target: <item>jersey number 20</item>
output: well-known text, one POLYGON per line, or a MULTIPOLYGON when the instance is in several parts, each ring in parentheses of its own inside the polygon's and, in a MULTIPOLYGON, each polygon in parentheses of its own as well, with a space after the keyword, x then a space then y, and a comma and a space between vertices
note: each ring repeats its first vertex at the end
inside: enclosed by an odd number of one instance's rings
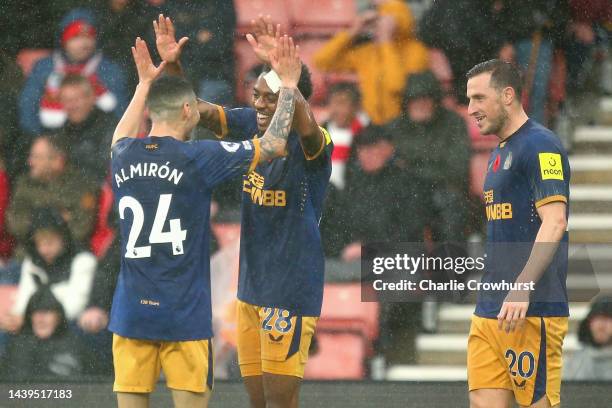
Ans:
MULTIPOLYGON (((187 230, 181 230, 181 222, 179 218, 169 220, 170 231, 166 232, 163 231, 166 221, 172 197, 172 194, 161 194, 159 200, 152 228, 149 237, 149 244, 164 243, 171 243, 172 247, 173 255, 181 255, 184 253, 183 246, 183 242, 186 238, 187 230)), ((129 208, 133 215, 133 222, 129 233, 125 256, 127 258, 146 258, 151 256, 151 245, 137 247, 135 246, 142 229, 144 222, 144 211, 142 205, 133 197, 129 196, 125 196, 120 199, 118 207, 119 207, 120 218, 124 220, 125 209, 129 208)))

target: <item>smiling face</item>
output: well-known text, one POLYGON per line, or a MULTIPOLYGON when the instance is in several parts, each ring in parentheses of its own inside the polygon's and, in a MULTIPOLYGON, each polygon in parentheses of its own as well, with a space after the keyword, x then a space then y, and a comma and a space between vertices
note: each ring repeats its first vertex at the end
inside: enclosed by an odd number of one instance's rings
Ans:
POLYGON ((277 106, 278 94, 273 93, 262 75, 260 75, 255 83, 253 90, 253 106, 257 113, 257 123, 258 129, 262 134, 267 129, 271 121, 277 106))
POLYGON ((476 119, 478 127, 482 135, 499 134, 509 120, 509 115, 502 101, 502 95, 503 91, 497 89, 491 85, 491 72, 485 72, 469 79, 467 83, 467 96, 469 100, 468 114, 476 119))

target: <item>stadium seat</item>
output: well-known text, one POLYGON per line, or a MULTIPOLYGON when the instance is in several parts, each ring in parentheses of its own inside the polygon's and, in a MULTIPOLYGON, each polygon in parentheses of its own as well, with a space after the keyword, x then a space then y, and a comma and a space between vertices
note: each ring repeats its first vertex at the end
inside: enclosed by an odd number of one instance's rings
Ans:
POLYGON ((277 24, 281 24, 283 32, 289 29, 289 17, 285 0, 234 0, 234 4, 236 9, 237 19, 237 29, 239 33, 243 34, 249 31, 251 27, 251 21, 260 15, 270 15, 273 22, 277 24))
POLYGON ((310 102, 314 104, 320 104, 324 102, 326 98, 326 93, 327 87, 325 74, 314 67, 313 60, 314 55, 327 40, 322 39, 305 39, 298 42, 300 49, 300 56, 302 60, 308 67, 310 71, 314 88, 312 97, 310 98, 310 102))
POLYGON ((317 328, 316 334, 318 345, 318 352, 314 355, 310 357, 305 369, 304 379, 327 380, 356 380, 363 379, 365 373, 364 366, 364 362, 366 358, 366 347, 364 343, 364 338, 359 334, 347 332, 342 333, 338 333, 322 331, 317 328))
POLYGON ((244 78, 247 72, 254 66, 260 63, 260 62, 254 53, 249 43, 244 39, 237 39, 234 43, 234 49, 236 65, 236 84, 235 88, 237 100, 246 102, 249 95, 246 95, 243 84, 244 78))
POLYGON ((52 51, 48 49, 22 49, 18 54, 16 60, 23 73, 27 77, 33 68, 37 61, 48 56, 52 51))
POLYGON ((292 29, 295 35, 329 35, 333 34, 340 29, 349 27, 357 16, 357 8, 354 0, 292 0, 288 2, 292 29))
POLYGON ((486 150, 474 153, 473 154, 470 163, 470 189, 471 193, 480 198, 481 202, 483 199, 483 190, 487 167, 488 160, 490 156, 490 150, 486 150))
POLYGON ((9 206, 10 198, 10 181, 7 172, 4 170, 0 170, 0 259, 10 259, 11 255, 12 255, 15 244, 14 238, 8 233, 6 225, 7 220, 7 216, 6 214, 9 206))
POLYGON ((103 257, 110 246, 115 236, 115 232, 108 222, 109 215, 113 208, 113 194, 112 189, 109 183, 105 182, 101 188, 98 200, 98 209, 94 229, 90 241, 90 247, 92 252, 96 257, 101 258, 103 257))
POLYGON ((311 109, 318 124, 322 126, 329 118, 329 110, 327 106, 323 105, 311 105, 311 109))
POLYGON ((326 284, 324 290, 324 294, 322 310, 319 322, 317 328, 322 330, 325 329, 337 331, 343 329, 351 331, 359 331, 370 341, 374 341, 378 335, 378 319, 379 305, 375 302, 361 302, 361 295, 362 288, 360 283, 344 283, 342 284, 326 284))

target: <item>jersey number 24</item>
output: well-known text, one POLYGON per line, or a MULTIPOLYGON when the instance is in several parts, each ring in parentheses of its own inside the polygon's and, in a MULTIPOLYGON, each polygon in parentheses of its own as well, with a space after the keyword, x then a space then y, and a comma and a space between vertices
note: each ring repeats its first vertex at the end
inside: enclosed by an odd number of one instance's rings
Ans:
MULTIPOLYGON (((154 220, 149 237, 149 244, 155 244, 170 243, 172 246, 173 255, 181 255, 184 253, 183 242, 186 238, 187 230, 181 230, 181 222, 179 218, 169 220, 170 231, 164 232, 163 229, 166 223, 169 209, 172 197, 172 194, 161 194, 159 200, 154 220)), ((143 227, 145 214, 142 206, 133 196, 125 196, 120 199, 118 206, 120 217, 123 221, 125 214, 125 209, 129 208, 133 215, 133 222, 128 237, 125 255, 126 258, 147 258, 151 256, 151 245, 136 247, 136 243, 143 227)))

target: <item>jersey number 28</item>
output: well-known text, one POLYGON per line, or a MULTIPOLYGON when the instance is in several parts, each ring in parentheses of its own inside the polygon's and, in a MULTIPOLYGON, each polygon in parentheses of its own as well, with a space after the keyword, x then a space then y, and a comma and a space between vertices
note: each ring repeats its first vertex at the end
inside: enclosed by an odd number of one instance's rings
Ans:
MULTIPOLYGON (((169 220, 170 231, 166 232, 163 231, 166 221, 172 197, 172 194, 161 194, 159 200, 152 228, 149 237, 149 244, 166 243, 171 243, 172 247, 173 255, 181 255, 184 253, 183 242, 186 238, 187 230, 182 230, 180 218, 169 220)), ((130 230, 126 247, 125 258, 146 258, 151 256, 151 245, 137 247, 135 246, 142 229, 144 222, 144 211, 142 205, 133 197, 129 196, 125 196, 120 199, 118 207, 121 219, 123 220, 125 215, 125 209, 129 208, 133 215, 133 222, 130 230)))

